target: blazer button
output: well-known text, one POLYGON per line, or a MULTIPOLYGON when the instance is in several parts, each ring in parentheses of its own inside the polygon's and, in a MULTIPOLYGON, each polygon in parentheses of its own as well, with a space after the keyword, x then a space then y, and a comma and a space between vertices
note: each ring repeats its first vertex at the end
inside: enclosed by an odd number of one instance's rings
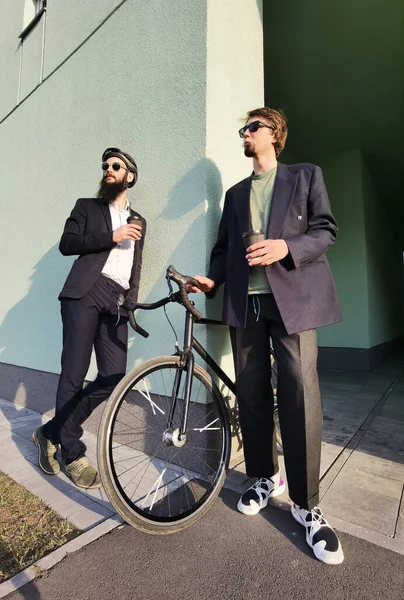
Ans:
POLYGON ((302 216, 300 215, 298 215, 297 218, 297 220, 301 221, 302 220, 302 216))

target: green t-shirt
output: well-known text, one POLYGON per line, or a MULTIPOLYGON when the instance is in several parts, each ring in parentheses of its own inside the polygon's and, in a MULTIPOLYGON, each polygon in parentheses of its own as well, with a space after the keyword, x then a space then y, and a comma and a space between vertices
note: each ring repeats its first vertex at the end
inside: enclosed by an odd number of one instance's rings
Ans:
MULTIPOLYGON (((252 229, 261 229, 266 233, 268 226, 269 217, 276 174, 277 170, 277 166, 270 170, 260 174, 252 176, 252 180, 250 196, 250 216, 252 229)), ((250 267, 249 289, 248 294, 257 294, 270 293, 271 291, 265 272, 265 267, 255 266, 250 267)))

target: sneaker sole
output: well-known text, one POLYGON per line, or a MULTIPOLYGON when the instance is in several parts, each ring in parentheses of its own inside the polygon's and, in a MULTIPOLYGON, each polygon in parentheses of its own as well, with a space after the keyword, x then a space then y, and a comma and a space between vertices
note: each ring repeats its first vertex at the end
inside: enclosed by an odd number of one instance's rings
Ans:
POLYGON ((239 500, 237 506, 238 511, 247 516, 255 516, 263 509, 267 506, 269 499, 280 496, 285 490, 286 486, 284 482, 279 486, 270 494, 262 501, 262 505, 258 507, 258 503, 257 505, 248 507, 241 502, 241 497, 239 500))
POLYGON ((71 480, 74 485, 82 489, 98 489, 102 487, 102 483, 94 485, 89 486, 85 486, 79 483, 75 482, 70 474, 66 471, 65 472, 65 473, 70 480, 71 480))
POLYGON ((38 465, 41 469, 42 471, 48 475, 55 475, 59 473, 60 471, 60 466, 58 462, 58 467, 56 467, 56 470, 48 471, 41 463, 41 455, 42 453, 40 444, 36 436, 36 432, 33 432, 32 436, 32 440, 35 446, 37 447, 38 451, 38 465))
POLYGON ((300 515, 296 510, 293 504, 291 510, 292 515, 296 521, 300 524, 305 527, 306 531, 306 541, 309 546, 318 560, 326 564, 337 565, 341 564, 344 560, 344 554, 338 558, 330 556, 329 558, 320 555, 312 545, 308 533, 305 523, 302 519, 300 515))

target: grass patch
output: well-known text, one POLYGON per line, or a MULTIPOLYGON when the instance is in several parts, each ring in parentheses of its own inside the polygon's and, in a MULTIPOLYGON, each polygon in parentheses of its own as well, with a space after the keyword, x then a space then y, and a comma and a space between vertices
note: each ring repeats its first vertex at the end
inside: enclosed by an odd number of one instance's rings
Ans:
POLYGON ((0 583, 14 575, 41 558, 51 551, 77 536, 79 532, 66 520, 61 518, 56 512, 23 487, 4 474, 0 472, 0 583))

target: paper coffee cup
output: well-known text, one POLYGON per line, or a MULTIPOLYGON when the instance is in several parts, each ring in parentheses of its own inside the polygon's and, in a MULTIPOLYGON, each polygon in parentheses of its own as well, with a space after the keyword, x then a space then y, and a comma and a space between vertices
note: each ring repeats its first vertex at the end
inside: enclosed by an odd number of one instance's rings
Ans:
POLYGON ((141 218, 135 215, 130 215, 127 219, 127 224, 131 224, 140 226, 141 229, 142 227, 142 222, 141 218))
POLYGON ((251 230, 242 234, 242 236, 245 248, 247 251, 247 248, 260 241, 263 241, 265 238, 264 232, 260 229, 258 230, 251 230))

